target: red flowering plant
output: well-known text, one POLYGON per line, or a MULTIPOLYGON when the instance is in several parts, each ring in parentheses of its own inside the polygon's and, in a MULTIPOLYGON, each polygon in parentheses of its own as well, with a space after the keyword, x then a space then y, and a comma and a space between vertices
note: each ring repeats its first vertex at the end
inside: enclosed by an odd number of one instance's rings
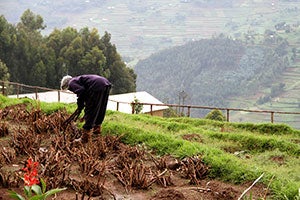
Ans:
POLYGON ((27 197, 24 197, 14 191, 9 191, 10 195, 13 199, 22 200, 44 200, 48 197, 58 192, 65 190, 67 188, 59 188, 46 191, 46 184, 43 179, 39 180, 38 175, 38 168, 39 164, 38 162, 34 162, 30 157, 27 161, 26 167, 25 167, 21 170, 24 171, 24 178, 23 178, 25 186, 24 187, 24 192, 26 196, 27 197), (41 186, 37 184, 41 183, 41 186))

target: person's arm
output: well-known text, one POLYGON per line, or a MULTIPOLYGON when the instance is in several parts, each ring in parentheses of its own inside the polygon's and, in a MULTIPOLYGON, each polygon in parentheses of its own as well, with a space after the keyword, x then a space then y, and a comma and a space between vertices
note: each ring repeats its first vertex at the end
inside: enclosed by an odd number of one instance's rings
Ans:
POLYGON ((77 104, 78 110, 82 111, 83 110, 85 105, 84 106, 84 102, 85 98, 84 100, 84 94, 80 94, 82 95, 78 95, 77 102, 77 104))
POLYGON ((76 94, 77 94, 77 102, 78 110, 82 111, 84 109, 85 95, 86 89, 76 81, 71 81, 69 87, 70 90, 76 94))

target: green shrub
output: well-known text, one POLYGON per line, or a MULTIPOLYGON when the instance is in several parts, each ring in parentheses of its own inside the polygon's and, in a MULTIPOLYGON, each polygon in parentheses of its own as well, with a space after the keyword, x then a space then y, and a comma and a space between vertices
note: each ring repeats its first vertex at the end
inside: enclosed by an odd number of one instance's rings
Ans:
POLYGON ((215 109, 213 110, 206 115, 205 118, 206 119, 214 120, 219 121, 225 121, 226 119, 227 118, 223 115, 222 111, 218 110, 219 109, 215 109))

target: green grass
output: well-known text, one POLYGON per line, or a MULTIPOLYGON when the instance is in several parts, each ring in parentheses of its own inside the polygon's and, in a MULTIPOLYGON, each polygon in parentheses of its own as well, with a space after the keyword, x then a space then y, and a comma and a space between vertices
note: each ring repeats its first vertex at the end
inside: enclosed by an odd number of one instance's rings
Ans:
POLYGON ((48 103, 37 101, 27 98, 19 98, 21 99, 15 98, 8 98, 2 95, 0 95, 0 109, 5 107, 14 105, 19 104, 27 104, 27 108, 29 109, 34 108, 39 108, 45 112, 46 114, 50 114, 56 111, 63 109, 65 109, 70 113, 74 112, 76 108, 76 104, 57 103, 48 103))
MULTIPOLYGON (((132 145, 144 145, 151 151, 159 155, 172 155, 178 158, 182 158, 195 155, 200 156, 209 167, 209 177, 215 179, 236 184, 247 182, 252 182, 263 173, 265 174, 261 181, 266 185, 270 184, 270 188, 273 194, 268 196, 269 199, 292 199, 296 198, 300 184, 300 171, 299 146, 300 135, 298 131, 286 125, 240 123, 217 122, 205 119, 183 118, 163 118, 140 114, 138 115, 132 115, 111 111, 107 111, 106 117, 103 126, 103 133, 109 135, 119 135, 124 143, 132 145), (195 139, 185 140, 185 135, 190 135, 195 137, 195 139)), ((0 95, 0 108, 19 103, 30 103, 31 106, 40 108, 45 112, 50 113, 60 109, 66 109, 71 113, 75 110, 76 105, 61 104, 59 103, 53 104, 41 103, 26 99, 9 99, 0 95)))
POLYGON ((276 199, 284 199, 284 194, 290 198, 296 195, 300 185, 299 152, 299 132, 286 125, 263 124, 239 123, 225 123, 201 119, 181 118, 171 118, 167 119, 163 118, 153 117, 146 115, 130 115, 114 112, 108 112, 104 126, 105 134, 111 134, 122 135, 123 141, 130 144, 143 144, 159 154, 170 154, 180 158, 193 155, 200 155, 210 167, 210 177, 234 183, 239 183, 255 180, 261 173, 265 173, 264 183, 268 184, 272 176, 276 176, 271 185, 276 199), (182 136, 186 134, 198 134, 202 138, 201 142, 189 141, 182 140, 182 136), (275 159, 276 157, 283 158, 284 163, 278 163, 275 159), (221 127, 225 127, 228 132, 221 132, 221 127), (235 152, 245 152, 241 155, 236 155, 235 152))

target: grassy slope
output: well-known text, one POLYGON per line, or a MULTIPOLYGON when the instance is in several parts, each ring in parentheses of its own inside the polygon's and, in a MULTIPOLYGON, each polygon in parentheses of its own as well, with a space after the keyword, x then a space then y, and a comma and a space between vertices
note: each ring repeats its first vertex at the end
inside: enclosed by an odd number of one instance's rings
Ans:
POLYGON ((300 186, 299 168, 300 164, 299 158, 300 152, 300 146, 296 142, 300 138, 300 133, 286 126, 265 124, 264 125, 242 124, 220 123, 201 119, 179 118, 169 119, 153 117, 146 115, 130 115, 113 112, 108 112, 104 126, 105 134, 112 134, 121 135, 124 141, 131 144, 144 144, 160 154, 171 154, 181 158, 187 156, 200 155, 211 168, 210 177, 236 183, 255 180, 260 174, 265 173, 263 181, 266 185, 274 174, 275 180, 272 181, 271 186, 278 198, 284 193, 290 197, 296 194, 297 190, 300 186), (194 141, 183 140, 182 137, 187 134, 194 134, 194 141), (275 160, 278 158, 284 159, 283 163, 279 163, 275 160))
MULTIPOLYGON (((299 157, 300 153, 300 132, 292 129, 284 125, 260 124, 232 123, 225 123, 201 119, 183 118, 166 118, 154 117, 147 115, 130 115, 112 111, 108 111, 103 126, 104 134, 121 135, 124 142, 134 145, 146 145, 149 149, 154 151, 159 154, 170 154, 180 158, 196 155, 201 156, 206 164, 210 166, 210 177, 238 184, 244 182, 253 181, 263 173, 265 174, 262 180, 267 185, 271 180, 271 188, 273 191, 276 199, 284 199, 284 194, 291 199, 297 192, 300 187, 300 161, 299 157), (182 139, 187 135, 191 136, 189 140, 182 139)), ((61 108, 65 107, 72 113, 75 109, 76 105, 70 105, 58 103, 44 103, 36 102, 26 99, 10 99, 0 95, 0 108, 19 103, 30 103, 41 108, 45 112, 50 113, 61 108)))

